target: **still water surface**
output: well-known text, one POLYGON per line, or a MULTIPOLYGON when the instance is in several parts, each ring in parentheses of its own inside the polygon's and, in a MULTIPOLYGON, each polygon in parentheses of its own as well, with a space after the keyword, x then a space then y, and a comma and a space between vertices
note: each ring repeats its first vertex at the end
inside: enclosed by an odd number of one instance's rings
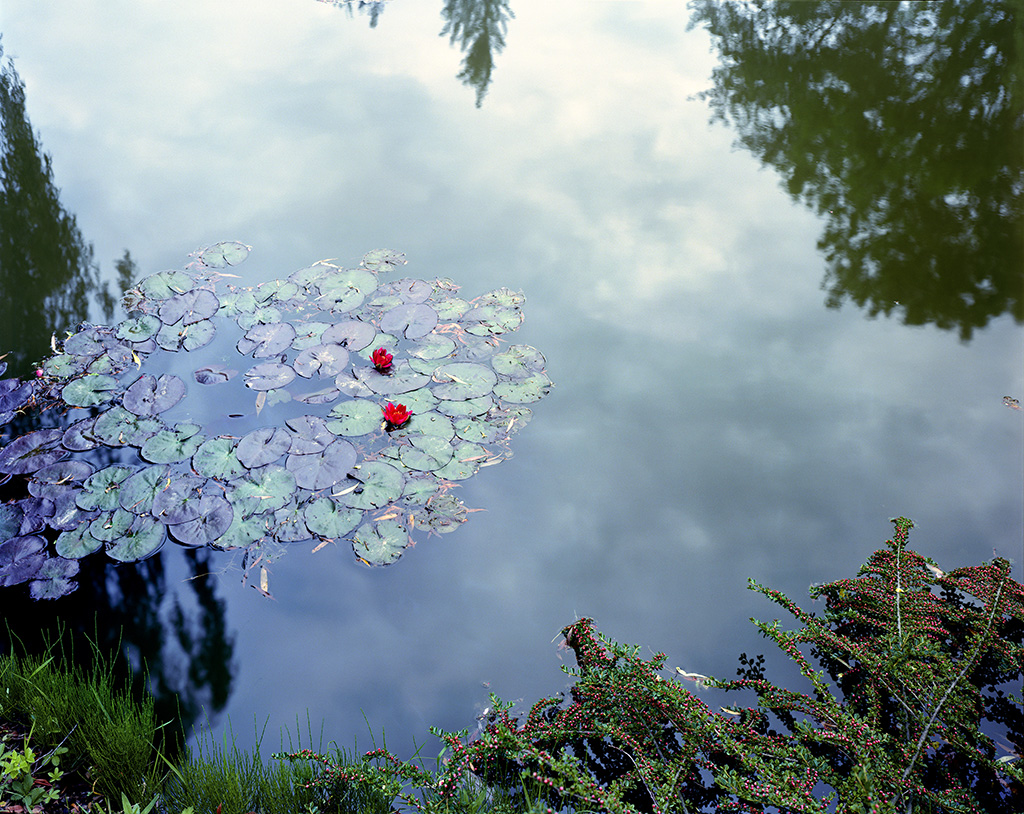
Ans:
MULTIPOLYGON (((1020 297, 1020 130, 999 130, 1006 116, 929 115, 918 74, 894 72, 884 59, 927 68, 961 32, 919 21, 873 52, 866 33, 858 48, 831 50, 820 20, 805 20, 796 55, 772 74, 723 19, 714 39, 683 4, 563 2, 472 3, 387 2, 372 16, 313 1, 127 4, 73 0, 59 6, 5 0, 0 23, 3 47, 26 86, 26 112, 52 162, 54 181, 108 282, 126 248, 142 274, 182 266, 190 251, 230 238, 255 247, 240 272, 246 285, 286 275, 324 257, 353 267, 367 250, 386 246, 407 253, 409 276, 450 276, 472 297, 503 285, 526 293, 526 323, 513 338, 543 350, 555 388, 512 444, 516 457, 465 482, 458 496, 476 511, 457 532, 421 542, 390 569, 358 567, 346 547, 292 550, 271 568, 272 601, 243 585, 237 561, 220 554, 205 562, 215 579, 186 581, 199 566, 169 546, 148 586, 120 587, 122 620, 138 622, 137 651, 163 654, 156 681, 205 708, 217 733, 230 721, 241 746, 254 744, 254 718, 274 748, 277 730, 310 713, 328 740, 369 746, 368 728, 401 755, 428 738, 427 726, 470 727, 490 692, 528 704, 565 686, 556 634, 578 616, 591 616, 606 635, 668 653, 668 666, 730 677, 738 653, 764 650, 748 617, 773 617, 774 609, 745 589, 748 576, 803 600, 809 584, 849 576, 891 533, 890 517, 914 518, 912 544, 946 569, 1004 555, 1021 571, 1024 413, 1005 407, 1003 396, 1024 398, 1020 297), (492 67, 463 61, 475 41, 462 13, 486 7, 508 26, 492 67), (708 91, 723 49, 761 78, 732 74, 733 117, 713 124, 708 91), (761 86, 782 107, 758 106, 761 86)), ((932 92, 1004 101, 1020 122, 1020 97, 984 95, 1009 80, 995 52, 988 71, 953 64, 932 92)), ((880 24, 876 4, 832 3, 850 32, 880 24)), ((994 11, 977 24, 998 45, 1000 24, 994 11)), ((970 13, 969 4, 903 4, 912 16, 928 5, 970 13)), ((4 609, 11 618, 41 612, 23 602, 4 609)))

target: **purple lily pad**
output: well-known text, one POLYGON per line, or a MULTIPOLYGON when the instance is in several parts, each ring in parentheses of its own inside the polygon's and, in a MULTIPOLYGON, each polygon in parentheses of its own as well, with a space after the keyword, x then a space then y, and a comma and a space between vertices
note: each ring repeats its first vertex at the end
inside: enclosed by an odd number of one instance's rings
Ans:
POLYGON ((62 429, 45 429, 31 432, 14 440, 0 451, 0 472, 11 474, 24 474, 35 471, 56 462, 69 453, 59 443, 64 434, 62 429))
POLYGON ((166 325, 174 324, 181 320, 185 326, 207 319, 215 315, 219 308, 219 301, 215 293, 207 289, 193 289, 184 293, 175 295, 162 303, 159 310, 159 316, 162 322, 166 325))
POLYGON ((125 408, 138 416, 151 416, 166 411, 175 405, 184 397, 186 390, 185 383, 177 376, 170 374, 162 375, 158 378, 149 374, 143 374, 138 380, 128 387, 124 394, 122 403, 125 408))
POLYGON ((359 320, 346 320, 332 325, 321 333, 321 342, 327 344, 338 344, 353 352, 357 352, 366 348, 373 342, 377 332, 373 325, 359 320))
POLYGON ((437 313, 428 305, 421 303, 413 303, 396 306, 385 312, 380 318, 380 330, 385 333, 400 334, 409 339, 419 339, 431 333, 438 323, 437 313))
POLYGON ((194 371, 194 378, 199 384, 210 385, 226 382, 230 380, 237 375, 238 371, 234 369, 227 368, 221 365, 210 365, 198 369, 194 371))
POLYGON ((46 558, 45 553, 41 553, 45 547, 45 541, 42 537, 31 535, 12 538, 0 545, 0 587, 19 584, 35 577, 46 558))
POLYGON ((272 362, 256 364, 245 373, 245 382, 247 387, 259 391, 266 391, 284 387, 294 380, 296 374, 293 368, 284 364, 272 362))
POLYGON ((174 539, 185 545, 198 547, 212 543, 224 534, 231 525, 234 515, 234 509, 229 501, 221 495, 215 494, 202 495, 199 504, 199 516, 183 523, 169 525, 167 530, 174 539))
POLYGON ((294 369, 298 375, 309 378, 318 371, 321 377, 334 377, 347 367, 349 359, 349 352, 339 344, 318 344, 300 352, 293 365, 294 369))
POLYGON ((255 358, 268 358, 276 356, 287 350, 291 345, 296 336, 296 332, 293 326, 287 322, 275 322, 270 324, 260 323, 253 325, 237 343, 236 347, 240 354, 246 355, 252 353, 255 358))
POLYGON ((339 439, 325 447, 322 452, 313 454, 289 454, 286 463, 287 468, 294 476, 298 487, 315 491, 330 487, 345 480, 357 459, 356 450, 350 442, 339 439))
POLYGON ((201 487, 206 483, 205 479, 189 475, 178 475, 171 478, 169 484, 154 496, 151 513, 161 522, 167 524, 176 524, 196 519, 200 515, 201 487))
POLYGON ((235 450, 235 454, 240 462, 249 469, 254 469, 274 462, 287 452, 292 442, 292 437, 284 428, 274 427, 265 427, 251 431, 240 440, 235 450))

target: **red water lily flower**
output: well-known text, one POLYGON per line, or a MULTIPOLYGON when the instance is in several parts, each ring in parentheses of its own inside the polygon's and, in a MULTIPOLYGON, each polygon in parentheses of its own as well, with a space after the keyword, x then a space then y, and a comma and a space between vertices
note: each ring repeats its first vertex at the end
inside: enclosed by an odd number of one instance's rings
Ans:
POLYGON ((381 373, 385 373, 391 368, 393 360, 393 355, 384 348, 380 347, 372 352, 371 356, 371 360, 376 369, 381 373))
POLYGON ((389 429, 397 428, 405 424, 411 418, 412 414, 405 405, 388 402, 387 406, 382 409, 383 415, 389 429))

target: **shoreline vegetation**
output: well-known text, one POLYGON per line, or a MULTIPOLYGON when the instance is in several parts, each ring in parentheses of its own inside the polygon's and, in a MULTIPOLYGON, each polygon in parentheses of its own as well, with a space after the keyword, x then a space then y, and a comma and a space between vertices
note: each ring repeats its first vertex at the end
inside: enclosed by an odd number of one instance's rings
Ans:
POLYGON ((740 655, 737 678, 728 680, 665 668, 665 654, 642 660, 639 647, 618 645, 595 631, 591 619, 579 619, 561 631, 576 658, 571 691, 538 701, 523 721, 495 696, 481 732, 430 730, 443 744, 438 757, 400 761, 384 745, 360 756, 332 745, 314 747, 311 721, 304 746, 298 730, 268 762, 260 752, 239 751, 226 733, 220 744, 207 732, 186 749, 180 723, 158 720, 142 675, 134 689, 115 679, 111 656, 96 651, 89 670, 78 667, 60 635, 39 655, 13 651, 0 656, 0 812, 51 814, 311 814, 409 811, 478 814, 485 812, 848 812, 855 814, 1008 813, 1024 811, 1024 704, 1019 691, 1024 670, 1024 586, 1010 577, 1010 564, 1003 559, 946 572, 907 546, 911 520, 896 518, 894 535, 852 578, 812 587, 811 597, 825 600, 825 612, 811 615, 786 596, 751 581, 749 585, 798 622, 789 630, 779 621, 754 623, 802 671, 809 693, 778 687, 765 674, 764 657, 740 655))

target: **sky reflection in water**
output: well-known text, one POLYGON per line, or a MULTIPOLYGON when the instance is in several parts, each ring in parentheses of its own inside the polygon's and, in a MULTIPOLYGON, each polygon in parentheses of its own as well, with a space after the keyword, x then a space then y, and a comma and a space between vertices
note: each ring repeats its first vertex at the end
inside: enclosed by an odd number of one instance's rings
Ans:
MULTIPOLYGON (((389 570, 356 569, 345 551, 295 552, 274 565, 274 603, 243 587, 237 571, 226 570, 218 584, 235 641, 233 691, 225 707, 243 746, 251 743, 253 715, 273 733, 309 710, 331 740, 370 743, 363 718, 400 753, 430 725, 466 727, 489 690, 527 705, 565 685, 552 637, 576 616, 590 616, 611 637, 666 651, 670 667, 731 676, 739 653, 764 649, 747 617, 774 612, 745 590, 747 576, 803 599, 809 584, 850 575, 891 532, 890 517, 906 515, 918 522, 911 543, 946 569, 999 555, 1017 559, 1020 579, 1022 414, 1002 405, 1003 395, 1022 396, 1021 330, 1003 315, 962 343, 954 331, 824 307, 826 260, 816 247, 826 222, 789 196, 776 173, 733 145, 737 132, 709 122, 709 107, 694 95, 708 88, 717 57, 704 30, 686 31, 689 12, 652 3, 518 3, 483 104, 454 78, 460 61, 430 4, 391 2, 375 28, 324 4, 184 3, 171 8, 78 2, 52 9, 16 0, 4 3, 3 44, 26 83, 29 114, 50 154, 63 199, 107 271, 127 246, 144 273, 177 267, 184 253, 229 237, 254 246, 244 284, 287 275, 318 257, 353 266, 367 247, 389 246, 408 254, 410 276, 450 276, 472 292, 506 286, 526 293, 526 320, 515 339, 543 349, 556 387, 515 443, 516 458, 480 474, 458 494, 467 505, 486 509, 452 535, 423 542, 389 570)), ((168 561, 168 585, 188 574, 181 558, 168 561)))

